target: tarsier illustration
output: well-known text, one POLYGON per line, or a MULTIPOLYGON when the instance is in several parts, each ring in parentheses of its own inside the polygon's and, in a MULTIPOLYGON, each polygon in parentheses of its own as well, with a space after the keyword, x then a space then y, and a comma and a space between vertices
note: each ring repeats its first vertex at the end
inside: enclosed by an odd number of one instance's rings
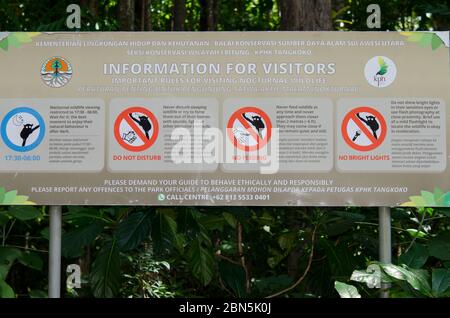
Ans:
POLYGON ((151 130, 152 126, 147 116, 138 116, 138 118, 135 118, 132 113, 128 115, 130 116, 130 118, 140 126, 144 130, 146 138, 149 140, 150 139, 149 132, 151 130))
POLYGON ((242 115, 244 119, 246 119, 251 125, 255 127, 260 137, 263 138, 262 133, 262 131, 265 127, 265 125, 260 116, 251 116, 251 118, 247 117, 245 113, 242 114, 242 115))
POLYGON ((38 125, 35 127, 33 127, 33 124, 24 124, 23 128, 20 134, 20 138, 21 137, 23 141, 22 143, 22 147, 24 147, 26 146, 26 142, 29 136, 36 130, 41 126, 39 125, 38 125))
POLYGON ((373 136, 376 138, 374 139, 378 139, 377 132, 377 131, 379 128, 380 127, 378 121, 377 121, 375 116, 366 116, 366 119, 362 118, 359 113, 357 113, 357 117, 367 125, 372 130, 373 136))

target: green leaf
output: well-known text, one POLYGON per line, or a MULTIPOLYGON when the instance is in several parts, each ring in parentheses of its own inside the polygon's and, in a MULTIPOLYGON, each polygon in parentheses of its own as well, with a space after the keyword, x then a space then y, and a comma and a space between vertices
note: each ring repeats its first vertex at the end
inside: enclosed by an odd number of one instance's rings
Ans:
POLYGON ((245 291, 246 277, 244 269, 240 266, 231 263, 227 261, 221 261, 219 264, 219 271, 222 279, 226 285, 232 289, 236 297, 240 298, 244 297, 246 293, 245 291))
POLYGON ((271 256, 267 259, 267 263, 269 266, 272 269, 279 265, 279 264, 282 260, 286 258, 289 253, 289 251, 287 251, 283 253, 281 253, 277 250, 269 247, 269 251, 271 256))
POLYGON ((83 251, 83 247, 90 245, 97 237, 102 231, 104 227, 102 222, 95 221, 85 226, 81 226, 73 230, 67 232, 63 234, 62 239, 62 253, 64 257, 69 258, 75 258, 81 256, 83 251))
POLYGON ((11 34, 21 43, 28 43, 32 41, 30 36, 25 32, 15 32, 11 34))
POLYGON ((443 195, 442 200, 442 205, 446 207, 450 207, 450 192, 447 192, 447 193, 443 195))
POLYGON ((6 212, 2 211, 0 211, 0 226, 1 226, 7 223, 10 219, 10 218, 7 214, 6 212))
POLYGON ((446 234, 438 236, 430 241, 428 246, 430 255, 435 257, 439 259, 447 261, 450 260, 450 234, 446 234))
POLYGON ((435 198, 433 193, 426 191, 421 191, 421 195, 427 207, 428 206, 436 206, 435 198))
POLYGON ((30 299, 31 298, 48 298, 48 294, 45 291, 41 290, 33 290, 29 292, 30 299))
POLYGON ((120 255, 116 240, 113 240, 106 243, 99 252, 92 265, 92 270, 90 276, 91 287, 94 296, 98 298, 112 298, 117 294, 120 288, 121 275, 120 266, 120 255))
POLYGON ((443 43, 443 41, 435 34, 434 33, 431 41, 431 43, 432 49, 435 50, 439 48, 443 43))
POLYGON ((5 205, 9 205, 13 203, 17 194, 17 190, 12 190, 14 191, 10 191, 6 193, 5 193, 3 201, 4 206, 5 205))
POLYGON ((354 270, 350 278, 350 280, 362 283, 364 283, 370 288, 378 287, 378 289, 381 282, 381 271, 378 265, 374 264, 370 266, 369 266, 367 270, 368 271, 354 270))
POLYGON ((297 242, 297 233, 295 232, 289 232, 281 234, 278 240, 278 243, 282 250, 290 250, 295 247, 295 246, 297 242))
POLYGON ((32 220, 41 217, 42 215, 40 210, 34 207, 30 206, 14 206, 9 209, 8 214, 13 217, 19 220, 23 221, 32 220))
POLYGON ((411 237, 423 238, 427 236, 428 235, 424 232, 416 229, 409 229, 405 230, 411 235, 411 237))
POLYGON ((152 238, 154 243, 154 247, 156 251, 160 252, 166 249, 170 249, 173 244, 181 254, 184 248, 184 240, 182 235, 177 233, 177 223, 167 212, 163 211, 158 211, 153 219, 152 224, 152 238))
POLYGON ((4 50, 4 51, 8 51, 9 44, 8 42, 8 38, 4 38, 4 39, 0 41, 0 48, 4 50))
POLYGON ((401 255, 399 259, 399 262, 404 264, 408 266, 409 267, 418 269, 422 267, 426 262, 429 256, 428 250, 426 246, 421 244, 415 243, 414 243, 408 251, 407 253, 401 255))
POLYGON ((223 216, 226 221, 232 228, 236 228, 237 222, 236 218, 231 214, 226 212, 225 213, 224 211, 223 216))
MULTIPOLYGON (((0 187, 0 204, 2 204, 3 203, 6 191, 5 190, 3 187, 0 187)), ((0 44, 1 46, 1 41, 0 44)))
POLYGON ((450 287, 450 270, 448 269, 433 269, 432 272, 432 288, 434 295, 438 297, 446 292, 450 287))
POLYGON ((204 286, 208 285, 211 281, 213 276, 215 260, 212 254, 208 249, 203 246, 202 242, 199 238, 195 238, 192 242, 189 250, 187 255, 191 270, 195 278, 197 278, 204 286))
POLYGON ((341 298, 361 298, 361 296, 358 291, 356 287, 337 281, 335 281, 334 287, 339 294, 341 298))
POLYGON ((450 217, 450 209, 448 208, 440 208, 435 210, 437 211, 435 212, 438 212, 448 217, 450 217))
POLYGON ((434 199, 438 206, 441 206, 442 204, 442 198, 444 194, 442 190, 438 187, 435 187, 433 195, 434 195, 434 199))
POLYGON ((428 282, 428 274, 426 270, 409 269, 406 265, 401 266, 397 266, 392 264, 379 264, 383 270, 387 275, 400 281, 405 281, 413 288, 418 291, 427 296, 431 295, 431 288, 428 282))
POLYGON ((426 205, 426 203, 423 197, 422 199, 422 196, 411 196, 410 199, 414 204, 414 206, 419 207, 425 207, 426 205))
MULTIPOLYGON (((34 205, 34 203, 30 201, 28 201, 28 197, 24 195, 17 195, 17 190, 13 190, 8 192, 4 193, 3 197, 3 201, 0 201, 0 204, 7 205, 34 205)), ((3 188, 1 188, 3 191, 1 192, 4 192, 3 188)))
POLYGON ((16 259, 20 256, 22 252, 19 250, 15 248, 7 247, 1 247, 0 245, 0 279, 6 279, 7 274, 8 274, 10 268, 16 259))
POLYGON ((11 45, 17 48, 18 48, 22 45, 21 44, 19 40, 16 36, 15 33, 11 33, 8 37, 8 41, 9 45, 11 45))
POLYGON ((44 239, 49 240, 49 227, 46 227, 40 231, 40 234, 44 239))
POLYGON ((423 36, 423 33, 419 32, 412 32, 408 38, 407 39, 408 41, 413 42, 420 42, 423 36))
POLYGON ((0 298, 15 298, 15 294, 12 288, 4 281, 0 279, 0 298))
POLYGON ((210 230, 214 230, 223 231, 224 226, 227 222, 223 215, 209 215, 199 218, 199 222, 207 229, 210 230))
POLYGON ((119 247, 122 251, 126 251, 131 250, 137 247, 144 240, 150 236, 152 214, 148 212, 138 212, 130 214, 124 221, 122 221, 119 225, 115 233, 115 236, 119 247))
POLYGON ((43 261, 41 257, 37 253, 29 251, 25 251, 18 257, 18 261, 22 264, 30 268, 41 271, 43 267, 43 261))
POLYGON ((419 42, 420 46, 424 47, 424 48, 430 45, 434 34, 430 33, 424 33, 422 37, 419 42))

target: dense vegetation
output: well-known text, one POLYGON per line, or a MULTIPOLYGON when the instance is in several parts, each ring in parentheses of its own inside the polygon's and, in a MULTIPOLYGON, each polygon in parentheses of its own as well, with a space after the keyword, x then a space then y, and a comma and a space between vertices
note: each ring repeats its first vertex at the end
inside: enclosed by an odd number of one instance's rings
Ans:
MULTIPOLYGON (((63 268, 69 264, 80 264, 82 271, 82 289, 66 289, 64 297, 178 297, 217 296, 230 297, 338 297, 337 289, 342 295, 357 292, 347 284, 356 285, 362 297, 378 297, 378 290, 367 286, 374 278, 364 270, 378 259, 378 222, 376 209, 352 207, 338 208, 212 207, 208 208, 190 207, 167 208, 163 207, 69 207, 64 209, 63 240, 63 268)), ((128 30, 188 30, 309 30, 313 29, 366 30, 366 6, 373 1, 233 0, 80 0, 82 11, 82 30, 101 31, 128 30), (320 11, 321 19, 312 22, 301 13, 305 10, 314 16, 320 11)), ((383 279, 392 283, 391 297, 435 297, 450 296, 450 208, 395 208, 392 212, 394 265, 379 265, 383 279)), ((0 297, 45 297, 47 288, 48 207, 20 206, 0 206, 0 297)), ((72 1, 0 0, 0 31, 50 31, 65 30, 66 8, 72 1)), ((425 30, 448 29, 450 22, 450 1, 379 0, 382 11, 382 30, 425 30)), ((23 199, 0 187, 0 203, 18 202, 23 199)), ((449 194, 422 192, 421 202, 440 201, 449 194)))

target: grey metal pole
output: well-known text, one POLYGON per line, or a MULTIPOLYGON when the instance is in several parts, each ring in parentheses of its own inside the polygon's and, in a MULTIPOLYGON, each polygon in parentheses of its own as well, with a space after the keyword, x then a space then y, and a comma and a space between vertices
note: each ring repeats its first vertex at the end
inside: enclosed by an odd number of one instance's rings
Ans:
MULTIPOLYGON (((391 233, 391 211, 390 207, 379 207, 379 258, 381 263, 392 263, 392 256, 391 233)), ((384 283, 381 284, 380 297, 383 298, 389 298, 389 290, 390 284, 384 283)))
POLYGON ((60 298, 61 274, 61 244, 62 222, 62 206, 50 206, 50 218, 49 241, 49 281, 48 298, 60 298))

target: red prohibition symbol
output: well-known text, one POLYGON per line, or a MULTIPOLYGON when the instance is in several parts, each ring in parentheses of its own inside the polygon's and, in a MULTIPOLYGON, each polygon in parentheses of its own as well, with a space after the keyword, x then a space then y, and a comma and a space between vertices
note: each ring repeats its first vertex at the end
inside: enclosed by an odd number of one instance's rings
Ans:
POLYGON ((271 138, 272 124, 269 117, 265 112, 258 108, 253 106, 247 106, 239 109, 232 114, 227 124, 227 133, 234 146, 239 149, 247 152, 259 150, 267 144, 271 138))
POLYGON ((385 139, 387 132, 387 127, 386 122, 382 114, 372 107, 362 106, 351 110, 351 111, 346 114, 342 122, 341 129, 341 133, 346 144, 352 148, 359 151, 370 151, 375 149, 381 145, 385 139))
POLYGON ((134 152, 140 152, 148 149, 154 144, 158 136, 159 128, 158 121, 152 112, 143 107, 138 106, 134 106, 126 109, 120 113, 115 122, 114 127, 114 136, 118 143, 125 149, 134 152))

